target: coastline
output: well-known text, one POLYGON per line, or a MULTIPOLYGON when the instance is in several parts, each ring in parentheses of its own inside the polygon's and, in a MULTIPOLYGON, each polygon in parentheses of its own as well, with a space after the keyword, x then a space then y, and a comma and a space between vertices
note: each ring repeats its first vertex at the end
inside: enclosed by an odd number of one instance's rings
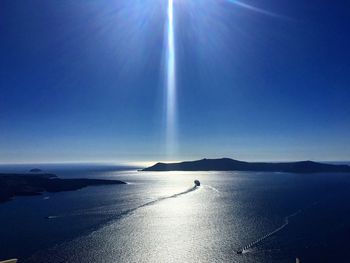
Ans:
POLYGON ((45 173, 39 174, 5 173, 0 173, 0 203, 6 202, 17 196, 31 196, 40 195, 46 192, 53 192, 72 191, 84 188, 88 186, 112 185, 123 184, 127 183, 119 180, 91 179, 82 178, 72 179, 63 179, 59 178, 54 174, 49 174, 45 173))

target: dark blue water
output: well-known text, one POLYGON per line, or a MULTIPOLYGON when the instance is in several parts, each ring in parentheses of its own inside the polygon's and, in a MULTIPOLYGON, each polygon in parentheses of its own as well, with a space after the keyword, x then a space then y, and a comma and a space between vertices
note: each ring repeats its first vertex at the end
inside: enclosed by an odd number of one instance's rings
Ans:
MULTIPOLYGON (((64 192, 32 197, 21 197, 0 205, 0 223, 1 227, 0 250, 0 259, 15 257, 24 262, 294 262, 297 256, 304 262, 349 262, 347 251, 350 241, 350 174, 320 174, 304 175, 276 173, 220 172, 167 172, 161 173, 143 172, 112 166, 44 166, 48 172, 53 172, 62 177, 93 177, 125 180, 130 184, 86 188, 78 191, 64 192), (202 184, 199 188, 193 188, 193 179, 199 179, 202 184), (246 248, 241 256, 235 252, 246 248), (48 215, 53 219, 45 219, 48 215)), ((2 171, 12 169, 19 169, 19 167, 2 167, 2 171)))

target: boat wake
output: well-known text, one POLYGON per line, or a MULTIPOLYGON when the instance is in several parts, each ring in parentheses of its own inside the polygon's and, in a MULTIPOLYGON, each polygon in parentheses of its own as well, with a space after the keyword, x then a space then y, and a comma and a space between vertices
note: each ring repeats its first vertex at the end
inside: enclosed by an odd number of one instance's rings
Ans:
POLYGON ((209 185, 203 185, 204 187, 209 189, 217 193, 218 194, 220 194, 220 191, 214 187, 213 187, 209 185))
MULTIPOLYGON (((83 248, 79 249, 75 249, 81 245, 78 244, 86 244, 87 241, 89 245, 93 236, 98 234, 104 231, 110 232, 109 228, 115 226, 115 222, 126 218, 134 213, 139 209, 154 205, 160 202, 170 199, 179 197, 193 192, 200 189, 200 187, 196 185, 186 190, 172 195, 161 197, 152 201, 143 204, 136 207, 111 216, 105 222, 98 225, 88 230, 88 231, 77 238, 71 239, 55 245, 51 248, 38 251, 33 254, 28 258, 23 261, 29 263, 34 263, 47 262, 46 259, 49 258, 51 263, 73 262, 77 262, 75 256, 76 251, 80 252, 83 248)), ((62 215, 60 216, 48 216, 47 219, 52 219, 63 217, 62 215)), ((80 213, 80 215, 86 215, 85 211, 84 213, 80 213)), ((80 262, 86 262, 84 261, 77 261, 80 262)))
POLYGON ((168 196, 161 197, 127 210, 120 212, 116 214, 114 210, 109 210, 101 211, 101 206, 97 209, 80 211, 81 212, 76 212, 64 215, 51 215, 46 217, 46 219, 56 219, 69 216, 81 216, 94 215, 104 213, 105 215, 109 214, 109 219, 119 219, 134 212, 139 209, 156 204, 156 203, 169 199, 176 198, 183 195, 190 193, 198 189, 200 187, 196 185, 182 192, 178 193, 168 196))
POLYGON ((287 216, 284 218, 284 222, 282 225, 270 232, 256 240, 245 246, 241 249, 237 251, 237 254, 243 254, 247 253, 254 247, 261 243, 268 238, 284 229, 289 223, 289 219, 301 213, 301 210, 298 210, 298 211, 292 214, 287 216))
POLYGON ((200 187, 196 185, 190 188, 185 191, 179 193, 164 197, 161 197, 155 200, 148 202, 137 207, 129 210, 127 211, 128 213, 133 212, 138 209, 148 206, 153 205, 156 203, 169 199, 174 198, 187 194, 196 190, 200 187))

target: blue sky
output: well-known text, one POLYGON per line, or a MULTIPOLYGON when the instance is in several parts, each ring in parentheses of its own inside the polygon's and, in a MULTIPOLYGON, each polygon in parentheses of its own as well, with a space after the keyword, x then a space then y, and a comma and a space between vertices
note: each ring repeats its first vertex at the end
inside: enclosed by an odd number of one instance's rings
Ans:
POLYGON ((176 150, 170 154, 166 151, 165 88, 167 1, 163 0, 88 0, 34 1, 1 0, 0 8, 0 162, 42 162, 97 161, 133 162, 192 159, 206 157, 230 157, 246 160, 350 160, 350 50, 350 3, 346 1, 306 1, 268 0, 235 2, 222 0, 174 0, 174 27, 176 59, 176 150))

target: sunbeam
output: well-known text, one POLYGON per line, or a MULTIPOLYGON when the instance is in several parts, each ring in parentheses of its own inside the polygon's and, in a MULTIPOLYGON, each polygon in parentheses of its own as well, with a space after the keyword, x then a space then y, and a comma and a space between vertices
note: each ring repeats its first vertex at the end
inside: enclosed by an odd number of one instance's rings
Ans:
POLYGON ((168 0, 168 6, 167 15, 168 19, 167 24, 167 38, 166 61, 167 70, 166 73, 166 97, 167 95, 166 104, 166 140, 167 154, 170 155, 174 152, 176 143, 175 140, 176 113, 176 82, 175 75, 176 67, 175 48, 174 25, 173 4, 173 0, 168 0))

